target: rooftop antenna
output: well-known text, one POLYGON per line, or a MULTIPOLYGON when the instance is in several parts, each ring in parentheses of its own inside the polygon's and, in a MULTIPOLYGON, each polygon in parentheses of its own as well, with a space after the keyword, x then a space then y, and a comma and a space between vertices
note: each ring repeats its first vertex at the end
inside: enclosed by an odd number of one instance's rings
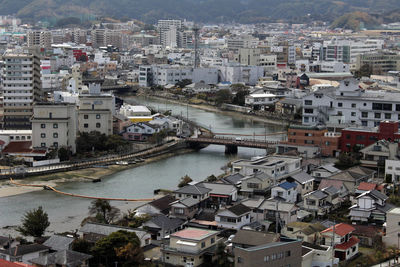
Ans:
POLYGON ((194 64, 194 68, 198 68, 199 66, 199 59, 198 48, 198 44, 199 30, 200 30, 198 26, 194 25, 193 29, 194 35, 194 41, 195 41, 194 45, 195 55, 194 64))

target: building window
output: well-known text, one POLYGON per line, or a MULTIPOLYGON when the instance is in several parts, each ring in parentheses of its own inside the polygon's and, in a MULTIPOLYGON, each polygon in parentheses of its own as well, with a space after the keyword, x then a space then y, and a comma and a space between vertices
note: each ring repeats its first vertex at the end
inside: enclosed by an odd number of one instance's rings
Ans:
POLYGON ((54 142, 53 145, 56 149, 58 146, 58 142, 54 142))
POLYGON ((352 108, 356 108, 356 103, 352 103, 351 106, 352 108))
POLYGON ((312 100, 305 100, 304 103, 306 105, 312 105, 312 100))
POLYGON ((88 115, 84 115, 84 119, 88 119, 90 117, 88 115))
POLYGON ((368 124, 368 122, 366 121, 361 121, 361 125, 363 126, 367 126, 368 124))
POLYGON ((96 128, 100 128, 101 126, 101 124, 100 123, 96 123, 96 128))
POLYGON ((342 107, 343 105, 343 103, 339 102, 338 105, 338 107, 342 107))
POLYGON ((367 118, 368 116, 368 112, 362 112, 361 115, 362 118, 367 118))
POLYGON ((389 113, 385 113, 385 119, 391 119, 391 114, 389 113))
POLYGON ((89 126, 86 122, 84 125, 84 128, 88 128, 89 126))
POLYGON ((215 243, 215 238, 213 238, 215 237, 211 238, 211 244, 215 243))
POLYGON ((355 117, 356 116, 356 112, 351 112, 351 116, 355 117))
POLYGON ((41 147, 46 147, 46 143, 41 143, 41 147))
POLYGON ((374 116, 376 118, 381 118, 381 113, 375 113, 374 116))
POLYGON ((312 114, 313 113, 313 109, 304 109, 304 113, 306 113, 310 114, 311 113, 312 114))
POLYGON ((205 242, 202 242, 201 244, 201 248, 204 248, 205 246, 205 242))
POLYGON ((57 129, 58 127, 58 123, 54 123, 53 126, 53 128, 57 129))
POLYGON ((46 134, 45 133, 41 133, 41 138, 46 138, 46 134))
POLYGON ((243 263, 243 259, 239 256, 238 255, 237 262, 239 263, 243 263))
POLYGON ((101 117, 101 115, 100 114, 96 114, 96 119, 100 119, 101 117))
POLYGON ((53 133, 53 138, 58 138, 58 133, 53 133))
POLYGON ((46 128, 46 124, 41 124, 41 128, 46 128))

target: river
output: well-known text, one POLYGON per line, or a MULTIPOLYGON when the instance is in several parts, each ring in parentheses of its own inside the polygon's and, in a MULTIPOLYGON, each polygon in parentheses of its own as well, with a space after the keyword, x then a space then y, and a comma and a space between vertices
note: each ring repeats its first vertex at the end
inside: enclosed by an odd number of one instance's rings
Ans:
MULTIPOLYGON (((153 196, 153 191, 158 188, 175 189, 181 177, 187 174, 194 180, 200 181, 213 174, 218 175, 223 173, 222 167, 233 158, 224 154, 224 147, 212 145, 197 152, 178 155, 141 166, 119 172, 102 179, 102 183, 81 182, 65 183, 57 187, 62 191, 94 196, 126 198, 149 198, 153 196)), ((48 230, 60 232, 77 229, 83 218, 87 217, 88 208, 90 200, 82 199, 59 195, 53 192, 44 190, 8 197, 0 198, 0 227, 17 225, 25 212, 41 205, 48 214, 51 224, 48 230)), ((129 99, 144 105, 148 105, 159 111, 171 110, 172 114, 181 114, 201 125, 211 126, 212 132, 225 132, 243 134, 261 134, 282 131, 282 126, 273 125, 251 121, 240 116, 228 116, 220 113, 212 112, 177 104, 173 104, 163 101, 138 97, 129 99)), ((264 150, 244 148, 240 148, 237 157, 247 158, 266 154, 264 150)), ((111 202, 123 211, 135 207, 138 203, 111 202)), ((279 136, 275 136, 269 139, 279 139, 279 136)))

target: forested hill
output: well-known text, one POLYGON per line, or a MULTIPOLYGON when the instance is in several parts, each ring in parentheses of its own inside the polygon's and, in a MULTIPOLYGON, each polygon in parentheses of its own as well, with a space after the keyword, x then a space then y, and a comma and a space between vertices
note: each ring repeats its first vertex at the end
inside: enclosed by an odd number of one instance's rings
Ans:
POLYGON ((233 22, 246 23, 265 22, 281 20, 295 23, 310 20, 316 20, 333 21, 344 14, 356 11, 365 12, 371 14, 381 14, 399 8, 399 0, 288 0, 284 1, 280 0, 0 0, 0 15, 15 14, 26 20, 34 20, 69 17, 79 17, 87 15, 109 16, 115 18, 135 18, 150 23, 155 23, 158 19, 171 18, 184 18, 198 22, 233 22))

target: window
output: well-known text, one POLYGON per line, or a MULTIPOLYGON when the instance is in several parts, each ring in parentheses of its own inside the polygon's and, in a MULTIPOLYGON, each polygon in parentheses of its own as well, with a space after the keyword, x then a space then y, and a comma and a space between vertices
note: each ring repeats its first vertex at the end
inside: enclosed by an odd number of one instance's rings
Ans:
POLYGON ((184 209, 182 208, 174 208, 174 213, 177 214, 184 214, 184 209))
POLYGON ((53 145, 56 149, 58 146, 58 142, 54 142, 53 145))
POLYGON ((84 115, 84 119, 88 119, 90 117, 88 115, 84 115))
POLYGON ((343 107, 343 103, 339 102, 338 105, 338 107, 343 107))
POLYGON ((268 262, 270 258, 269 256, 265 256, 264 259, 265 262, 268 262))
POLYGON ((352 103, 351 106, 352 108, 356 108, 356 103, 352 103))
POLYGON ((367 126, 368 124, 368 122, 366 121, 361 121, 361 125, 363 126, 367 126))
POLYGON ((305 100, 304 103, 306 105, 312 105, 312 100, 305 100))
POLYGON ((374 116, 376 118, 381 118, 381 113, 375 113, 374 116))
POLYGON ((201 244, 201 248, 204 248, 205 246, 205 242, 202 242, 201 244))
POLYGON ((351 112, 351 116, 355 117, 356 116, 356 112, 351 112))
POLYGON ((53 138, 58 138, 58 133, 53 133, 53 138))
POLYGON ((362 118, 367 118, 368 116, 368 112, 362 112, 361 115, 362 118))
POLYGON ((84 128, 88 128, 89 126, 86 122, 84 125, 84 128))
POLYGON ((385 113, 385 119, 391 119, 391 114, 389 113, 385 113))
POLYGON ((96 128, 100 128, 101 126, 101 124, 100 123, 96 123, 96 128))
POLYGON ((291 256, 291 252, 289 249, 287 252, 286 250, 285 257, 290 257, 291 256))
POLYGON ((304 109, 304 113, 306 113, 310 114, 311 113, 312 114, 313 113, 313 109, 304 109))
POLYGON ((211 244, 215 243, 215 238, 213 238, 215 237, 211 238, 211 244))
POLYGON ((46 138, 46 134, 45 133, 41 133, 41 138, 46 138))
POLYGON ((101 115, 100 114, 96 114, 96 119, 100 119, 101 117, 101 115))
POLYGON ((237 259, 238 264, 239 263, 243 263, 243 259, 239 256, 237 259))
POLYGON ((57 129, 58 127, 58 123, 54 123, 53 126, 53 128, 57 129))
POLYGON ((41 127, 42 129, 47 127, 46 126, 45 124, 41 124, 41 127))
POLYGON ((41 143, 41 147, 46 147, 46 143, 41 143))

